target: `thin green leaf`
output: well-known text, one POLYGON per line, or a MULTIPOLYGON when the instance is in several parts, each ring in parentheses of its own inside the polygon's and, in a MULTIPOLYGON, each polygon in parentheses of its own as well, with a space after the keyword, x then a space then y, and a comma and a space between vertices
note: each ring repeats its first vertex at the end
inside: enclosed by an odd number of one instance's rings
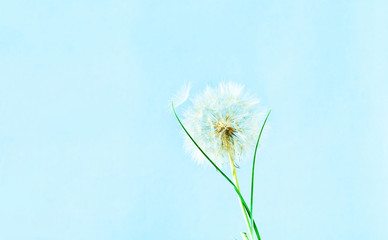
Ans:
POLYGON ((251 226, 253 226, 253 201, 254 183, 254 177, 256 157, 258 147, 259 143, 264 127, 271 112, 271 110, 270 110, 267 115, 263 124, 260 131, 256 145, 254 155, 252 169, 251 186, 251 188, 250 211, 252 215, 251 220, 251 226))
POLYGON ((226 180, 236 188, 235 184, 232 181, 217 165, 213 162, 201 148, 195 141, 188 132, 182 123, 177 115, 172 101, 172 106, 175 116, 183 129, 188 136, 191 140, 201 152, 207 159, 222 175, 226 180))
MULTIPOLYGON (((185 132, 191 140, 206 158, 221 174, 227 181, 231 184, 238 195, 243 205, 245 210, 250 218, 251 218, 251 213, 245 201, 240 192, 236 186, 232 181, 207 155, 200 147, 191 136, 188 132, 179 118, 175 110, 174 105, 172 100, 172 108, 175 116, 181 126, 185 132)), ((253 219, 254 230, 255 228, 256 235, 258 238, 258 240, 261 240, 255 221, 253 219)))

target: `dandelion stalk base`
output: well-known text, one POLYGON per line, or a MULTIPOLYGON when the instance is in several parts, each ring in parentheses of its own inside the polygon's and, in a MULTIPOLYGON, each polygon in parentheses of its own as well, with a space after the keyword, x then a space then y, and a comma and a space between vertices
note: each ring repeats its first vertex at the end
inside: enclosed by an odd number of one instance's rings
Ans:
MULTIPOLYGON (((241 193, 239 186, 237 175, 235 167, 233 155, 229 152, 230 164, 233 177, 234 182, 239 192, 241 193)), ((253 234, 252 232, 252 228, 250 222, 250 220, 246 212, 242 202, 240 198, 238 198, 240 205, 242 211, 245 218, 247 227, 250 234, 251 239, 254 240, 253 234)))

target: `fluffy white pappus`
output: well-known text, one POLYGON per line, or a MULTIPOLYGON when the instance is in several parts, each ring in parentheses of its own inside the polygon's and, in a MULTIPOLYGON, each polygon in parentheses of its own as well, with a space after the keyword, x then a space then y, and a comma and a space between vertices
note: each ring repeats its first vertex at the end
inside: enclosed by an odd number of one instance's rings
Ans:
MULTIPOLYGON (((234 163, 238 163, 247 153, 251 154, 254 150, 261 125, 265 116, 263 110, 259 105, 259 99, 255 98, 244 92, 244 86, 239 84, 231 83, 221 83, 218 88, 206 87, 204 92, 196 97, 192 101, 192 106, 188 108, 184 115, 183 123, 193 138, 206 154, 220 167, 225 163, 228 163, 232 157, 234 163)), ((205 157, 187 136, 185 139, 185 147, 192 155, 195 160, 201 164, 207 161, 205 157)))

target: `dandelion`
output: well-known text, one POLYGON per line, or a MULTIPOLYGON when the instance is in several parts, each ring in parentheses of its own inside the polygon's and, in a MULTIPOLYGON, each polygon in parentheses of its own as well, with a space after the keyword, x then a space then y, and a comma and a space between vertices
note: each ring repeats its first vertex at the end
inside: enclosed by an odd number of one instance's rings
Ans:
MULTIPOLYGON (((246 221, 247 226, 251 239, 254 240, 254 231, 258 240, 261 239, 255 223, 253 219, 253 203, 254 169, 257 149, 262 131, 270 113, 268 113, 263 123, 260 134, 257 133, 258 127, 264 115, 258 106, 259 100, 243 92, 244 86, 232 83, 220 84, 218 88, 207 87, 204 93, 193 99, 192 105, 185 113, 185 117, 182 122, 176 113, 173 105, 174 114, 187 135, 185 145, 199 163, 203 163, 207 159, 223 176, 234 188, 239 198, 240 206, 246 221), (251 204, 249 209, 241 194, 236 171, 236 167, 238 162, 254 148, 255 147, 252 169, 251 198, 251 204), (219 168, 228 163, 229 163, 233 177, 233 181, 219 168)), ((179 96, 185 96, 181 99, 187 100, 189 89, 179 96)), ((245 232, 241 234, 244 239, 249 239, 245 232)), ((179 105, 185 101, 178 101, 179 105)))
MULTIPOLYGON (((204 93, 196 97, 193 101, 193 106, 188 109, 184 115, 185 117, 183 122, 187 130, 198 144, 219 167, 232 161, 235 166, 247 153, 252 154, 253 148, 257 138, 257 129, 264 116, 263 112, 259 110, 258 106, 259 100, 245 93, 242 85, 231 83, 220 84, 218 88, 207 87, 204 93)), ((207 159, 203 155, 187 136, 185 143, 186 148, 197 162, 201 164, 207 159)))

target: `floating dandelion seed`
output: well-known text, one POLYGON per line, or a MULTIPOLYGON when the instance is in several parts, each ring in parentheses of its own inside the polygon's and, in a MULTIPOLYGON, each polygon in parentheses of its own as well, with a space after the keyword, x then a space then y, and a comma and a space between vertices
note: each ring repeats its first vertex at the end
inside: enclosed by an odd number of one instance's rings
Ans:
MULTIPOLYGON (((242 85, 231 83, 220 84, 218 88, 207 87, 204 93, 193 99, 193 104, 185 113, 183 122, 187 129, 198 144, 209 156, 216 164, 220 166, 232 159, 234 165, 248 152, 252 151, 256 142, 258 134, 257 130, 260 123, 264 116, 263 112, 259 111, 258 106, 259 100, 243 92, 244 88, 242 85)), ((200 163, 204 163, 205 157, 198 149, 188 137, 185 142, 185 146, 192 154, 195 160, 200 163)))
POLYGON ((173 98, 173 102, 175 103, 175 107, 177 107, 182 104, 186 101, 190 94, 191 85, 189 81, 188 83, 185 83, 173 98))

